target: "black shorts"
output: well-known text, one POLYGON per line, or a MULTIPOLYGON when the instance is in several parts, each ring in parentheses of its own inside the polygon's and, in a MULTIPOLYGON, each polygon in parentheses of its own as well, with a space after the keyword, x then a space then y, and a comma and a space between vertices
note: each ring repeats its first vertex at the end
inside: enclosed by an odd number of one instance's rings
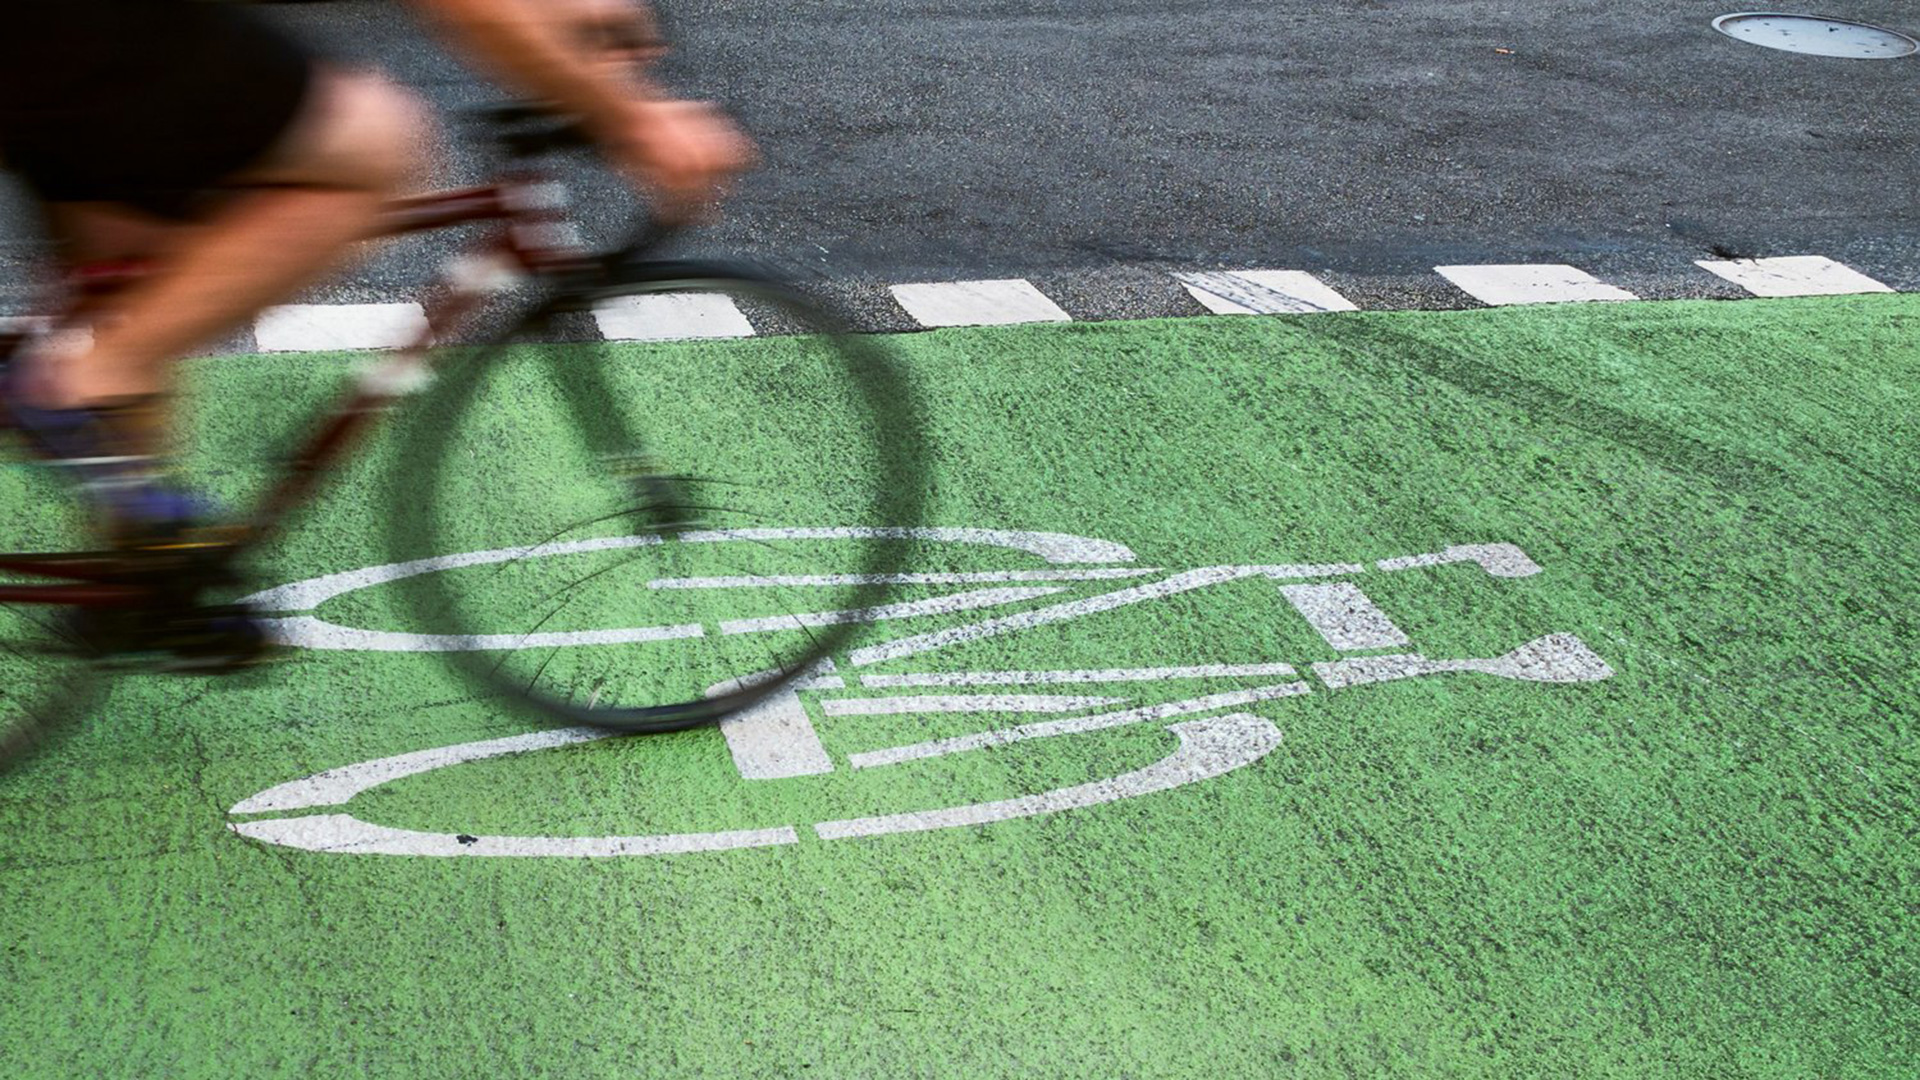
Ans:
POLYGON ((0 0, 0 160, 47 201, 106 201, 130 204, 172 218, 190 217, 225 178, 260 160, 297 117, 312 78, 312 60, 300 46, 234 5, 178 0, 0 0))

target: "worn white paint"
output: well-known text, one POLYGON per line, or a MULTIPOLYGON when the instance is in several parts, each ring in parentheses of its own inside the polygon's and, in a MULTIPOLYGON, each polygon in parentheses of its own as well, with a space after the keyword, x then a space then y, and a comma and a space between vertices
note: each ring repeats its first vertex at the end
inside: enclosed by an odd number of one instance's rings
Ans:
MULTIPOLYGON (((528 634, 456 635, 379 631, 342 626, 312 615, 263 620, 277 641, 285 645, 327 650, 406 651, 458 651, 636 643, 703 636, 701 628, 692 624, 528 634)), ((359 589, 424 574, 482 565, 663 544, 661 537, 646 535, 597 538, 432 557, 324 575, 256 592, 240 601, 263 611, 310 611, 324 602, 359 589)), ((955 528, 834 527, 705 531, 683 535, 678 542, 698 543, 812 540, 893 539, 996 546, 1026 552, 1055 563, 1132 561, 1134 554, 1122 545, 1067 534, 955 528)), ((757 632, 840 621, 891 618, 956 611, 1028 599, 1060 590, 1033 587, 965 592, 954 596, 906 602, 860 612, 825 612, 732 621, 721 625, 724 633, 757 632)))
POLYGON ((1035 795, 949 808, 820 823, 815 826, 816 834, 829 840, 985 824, 1099 805, 1150 794, 1213 778, 1258 761, 1283 743, 1281 733, 1270 721, 1248 714, 1233 714, 1169 726, 1181 743, 1173 754, 1146 768, 1123 775, 1035 795))
POLYGON ((1564 264, 1522 264, 1514 265, 1440 266, 1435 270, 1461 290, 1490 306, 1597 301, 1621 301, 1638 299, 1633 293, 1602 282, 1582 270, 1564 264))
MULTIPOLYGON (((1306 694, 1309 685, 1297 681, 1244 688, 1110 712, 1082 712, 1126 703, 1126 698, 1078 694, 963 693, 821 699, 818 707, 825 716, 1076 712, 1080 715, 856 754, 849 759, 855 768, 869 768, 1030 740, 1140 724, 1306 694)), ((233 831, 266 842, 319 851, 438 856, 602 857, 663 854, 796 843, 795 827, 642 836, 474 836, 395 829, 338 813, 235 822, 233 831)), ((1257 759, 1279 744, 1279 732, 1265 719, 1242 713, 1171 725, 1182 742, 1173 755, 1136 773, 1015 799, 818 824, 815 829, 825 839, 981 824, 1130 798, 1217 775, 1257 759)), ((477 760, 609 738, 614 732, 582 728, 538 732, 374 759, 279 784, 233 806, 234 815, 251 815, 337 806, 389 780, 477 760)), ((817 669, 718 725, 743 780, 772 780, 831 773, 833 764, 813 727, 801 692, 847 689, 847 681, 825 660, 817 669)), ((1434 674, 1469 671, 1535 682, 1578 682, 1609 678, 1614 672, 1575 635, 1554 633, 1493 659, 1434 660, 1417 654, 1360 657, 1312 665, 1321 682, 1333 689, 1434 674)), ((1362 574, 1361 563, 1203 567, 1107 594, 908 639, 909 654, 1248 577, 1290 581, 1362 574)), ((1291 664, 1265 663, 1043 671, 918 672, 863 676, 866 688, 996 686, 1292 676, 1291 664)), ((366 585, 457 566, 661 542, 655 537, 623 537, 456 555, 324 576, 264 591, 250 599, 281 611, 300 610, 366 585)), ((711 532, 691 541, 889 537, 996 544, 1025 551, 1059 562, 1133 559, 1126 548, 1069 536, 984 530, 794 529, 711 532)), ((1337 648, 1377 648, 1406 639, 1360 591, 1342 582, 1279 586, 1282 593, 1337 648)), ((547 647, 599 640, 580 634, 465 637, 393 634, 332 626, 311 617, 288 617, 270 623, 321 647, 508 647, 547 647)), ((1470 561, 1495 577, 1528 577, 1541 569, 1513 544, 1484 544, 1377 562, 1384 572, 1470 561)), ((981 589, 931 601, 942 604, 970 596, 982 605, 1030 598, 1059 589, 981 589)), ((845 577, 725 578, 723 586, 844 584, 845 577)), ((585 632, 630 641, 633 634, 697 636, 698 626, 585 632)), ((913 601, 854 613, 864 619, 924 611, 913 601)), ((765 672, 715 685, 709 696, 773 674, 765 672)), ((1060 570, 1041 580, 1067 580, 1083 571, 1060 570)), ((702 579, 663 579, 671 589, 702 579)))
POLYGON ((1698 260, 1696 264, 1759 297, 1780 297, 1882 293, 1892 293, 1892 288, 1835 260, 1820 256, 1790 256, 1769 258, 1729 260, 1698 260))
POLYGON ((1435 660, 1417 654, 1359 657, 1313 665, 1315 674, 1332 690, 1360 685, 1449 672, 1476 672, 1514 680, 1553 683, 1572 683, 1605 680, 1613 675, 1613 670, 1574 634, 1554 634, 1539 638, 1498 658, 1435 660))
MULTIPOLYGON (((798 693, 802 690, 843 689, 844 683, 830 659, 822 659, 811 672, 747 708, 721 719, 719 727, 742 779, 774 779, 833 772, 833 764, 816 733, 798 693)), ((761 674, 721 683, 709 689, 709 697, 737 689, 772 673, 761 674)))
POLYGON ((1292 666, 1284 663, 1233 665, 1221 664, 1166 667, 1039 671, 955 672, 893 674, 868 674, 860 678, 861 685, 872 688, 1093 683, 1195 679, 1290 676, 1296 673, 1292 666))
POLYGON ((1309 273, 1289 270, 1243 270, 1245 271, 1183 273, 1175 275, 1193 298, 1214 314, 1305 314, 1359 310, 1356 305, 1309 273))
POLYGON ((928 328, 1070 321, 1068 314, 1025 279, 993 280, 892 285, 891 292, 902 308, 921 325, 928 328))
POLYGON ((977 694, 973 695, 918 695, 828 699, 821 702, 822 713, 827 716, 906 715, 937 713, 1005 712, 1012 713, 1070 712, 1125 703, 1127 699, 1116 697, 1028 694, 977 694))
POLYGON ((508 651, 566 647, 643 643, 703 637, 704 631, 698 623, 577 631, 488 634, 438 634, 374 630, 340 625, 310 615, 258 619, 259 625, 277 645, 326 651, 429 652, 508 651))
POLYGON ((1541 567, 1515 545, 1503 543, 1451 546, 1440 552, 1378 560, 1378 569, 1388 572, 1466 562, 1476 563, 1490 576, 1509 578, 1526 577, 1541 574, 1541 567))
POLYGON ((367 587, 439 571, 531 559, 649 546, 663 543, 658 535, 611 537, 504 548, 412 560, 323 575, 253 593, 239 601, 263 611, 308 611, 328 600, 367 587))
MULTIPOLYGON (((984 824, 1084 808, 1135 798, 1215 778, 1260 760, 1282 744, 1284 738, 1270 721, 1246 713, 1170 725, 1180 744, 1171 755, 1143 769, 1102 780, 1011 799, 877 817, 822 822, 814 827, 819 838, 831 840, 984 824)), ((683 834, 591 837, 504 836, 425 832, 375 825, 343 813, 300 817, 263 819, 229 823, 233 832, 263 842, 319 852, 440 857, 562 857, 583 858, 664 855, 795 844, 799 837, 792 827, 683 834)))
POLYGON ((1032 553, 1050 563, 1102 563, 1133 562, 1135 554, 1119 543, 1061 533, 946 527, 874 527, 852 526, 737 529, 689 532, 680 535, 681 542, 693 542, 890 539, 993 546, 1032 553))
POLYGON ((1186 571, 1157 582, 981 622, 903 638, 854 650, 849 660, 855 667, 905 657, 961 643, 974 641, 1143 602, 1246 577, 1261 576, 1277 579, 1322 577, 1359 572, 1364 568, 1356 564, 1210 567, 1186 571))
POLYGON ((1287 584, 1280 587, 1281 593, 1333 649, 1349 651, 1405 646, 1410 640, 1358 587, 1349 583, 1287 584))
POLYGON ((563 728, 430 749, 386 757, 328 770, 269 788, 231 807, 230 814, 255 814, 343 804, 362 792, 395 779, 466 762, 605 739, 616 733, 594 728, 563 728))
POLYGON ((973 590, 944 596, 884 604, 867 608, 786 614, 724 621, 720 625, 721 634, 735 634, 783 631, 838 624, 882 621, 951 613, 1019 602, 1065 591, 1059 587, 1022 587, 973 590))
POLYGON ((791 827, 704 833, 590 837, 473 835, 416 831, 373 824, 344 813, 287 818, 276 818, 229 823, 230 830, 249 838, 286 847, 334 853, 440 857, 536 857, 591 858, 667 855, 793 844, 799 842, 796 830, 791 827))
POLYGON ((653 589, 698 589, 804 587, 842 587, 867 585, 964 584, 1007 582, 1070 582, 1134 578, 1162 572, 1157 568, 1116 568, 1008 571, 950 572, 885 574, 845 574, 689 577, 653 579, 647 583, 653 589))
POLYGON ((283 305, 266 309, 254 321, 255 340, 260 350, 269 352, 354 350, 404 347, 423 340, 429 330, 425 312, 418 302, 395 303, 283 305))
POLYGON ((614 341, 662 341, 749 337, 755 334, 754 328, 732 298, 722 293, 672 293, 618 297, 594 305, 593 314, 602 336, 614 341))
POLYGON ((855 768, 883 766, 1036 739, 1089 732, 1294 696, 1310 692, 1306 683, 1296 682, 1226 692, 1120 711, 1043 722, 855 754, 848 759, 855 768))

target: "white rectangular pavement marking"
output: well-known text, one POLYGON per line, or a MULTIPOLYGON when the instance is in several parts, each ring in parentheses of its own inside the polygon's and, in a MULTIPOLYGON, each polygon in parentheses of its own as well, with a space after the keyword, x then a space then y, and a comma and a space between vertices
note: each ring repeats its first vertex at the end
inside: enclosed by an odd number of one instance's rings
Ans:
POLYGON ((722 293, 683 293, 679 294, 620 297, 594 306, 594 318, 604 338, 619 341, 663 341, 697 339, 751 337, 756 331, 731 298, 722 293))
POLYGON ((1182 273, 1175 275, 1193 298, 1215 314, 1301 314, 1359 310, 1354 304, 1310 274, 1299 271, 1277 270, 1247 270, 1231 272, 1182 273))
POLYGON ((1464 292, 1491 306, 1597 301, 1621 301, 1638 299, 1633 293, 1605 283, 1574 267, 1561 264, 1521 264, 1509 265, 1439 266, 1436 271, 1464 292))
POLYGON ((893 285, 890 291, 908 314, 925 327, 941 327, 1072 321, 1068 315, 1025 279, 994 280, 893 285))
MULTIPOLYGON (((844 689, 844 683, 838 675, 822 674, 798 680, 792 688, 769 695, 745 709, 724 718, 718 724, 742 779, 774 779, 832 773, 833 766, 796 691, 803 689, 844 689)), ((733 690, 749 680, 733 680, 714 689, 733 690)), ((819 665, 822 672, 832 671, 830 660, 819 665)))
POLYGON ((408 346, 425 334, 428 328, 423 308, 418 302, 359 304, 303 304, 272 307, 262 312, 255 321, 255 337, 259 349, 271 352, 395 348, 408 346))
POLYGON ((1781 297, 1894 292, 1892 288, 1841 263, 1822 256, 1783 257, 1718 261, 1697 259, 1697 265, 1761 297, 1781 297))
POLYGON ((1409 638, 1358 587, 1349 583, 1280 585, 1280 590, 1289 602, 1315 629, 1331 647, 1341 651, 1399 647, 1409 644, 1409 638))

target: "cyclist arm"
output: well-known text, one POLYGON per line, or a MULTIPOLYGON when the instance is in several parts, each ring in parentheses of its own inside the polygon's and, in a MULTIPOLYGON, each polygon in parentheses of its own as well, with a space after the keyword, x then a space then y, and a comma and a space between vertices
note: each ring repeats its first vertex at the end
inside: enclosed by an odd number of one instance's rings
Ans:
POLYGON ((413 0, 415 6, 441 23, 450 37, 484 66, 518 90, 540 98, 577 117, 616 168, 661 200, 667 216, 685 216, 716 193, 719 184, 751 163, 752 151, 747 139, 718 110, 705 103, 676 100, 646 76, 637 62, 655 57, 665 48, 648 8, 622 0, 413 0))

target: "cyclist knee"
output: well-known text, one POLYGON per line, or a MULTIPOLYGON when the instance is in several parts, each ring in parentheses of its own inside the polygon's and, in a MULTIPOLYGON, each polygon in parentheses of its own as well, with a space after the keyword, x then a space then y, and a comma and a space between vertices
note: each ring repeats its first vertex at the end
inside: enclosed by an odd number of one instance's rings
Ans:
POLYGON ((413 94, 376 74, 323 70, 315 76, 308 109, 273 156, 249 177, 263 182, 332 187, 386 194, 407 188, 423 173, 435 136, 431 110, 413 94))
POLYGON ((410 92, 376 75, 349 76, 337 102, 342 124, 339 167, 343 170, 342 182, 384 194, 402 190, 417 182, 425 169, 433 139, 433 122, 429 108, 410 92))

